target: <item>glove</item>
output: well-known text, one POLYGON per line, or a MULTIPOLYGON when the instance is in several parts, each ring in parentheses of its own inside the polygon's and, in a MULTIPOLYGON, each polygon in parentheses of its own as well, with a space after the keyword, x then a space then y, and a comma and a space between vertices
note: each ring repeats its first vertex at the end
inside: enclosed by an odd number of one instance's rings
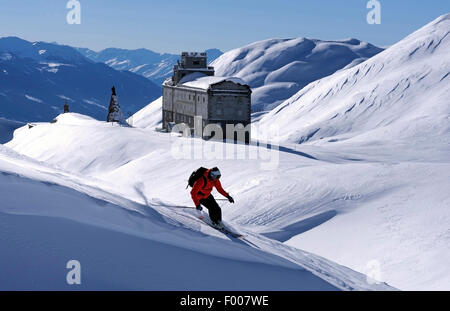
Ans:
POLYGON ((234 203, 234 200, 230 195, 227 197, 230 203, 234 203))
POLYGON ((198 204, 196 207, 197 210, 202 211, 202 207, 201 204, 198 204))

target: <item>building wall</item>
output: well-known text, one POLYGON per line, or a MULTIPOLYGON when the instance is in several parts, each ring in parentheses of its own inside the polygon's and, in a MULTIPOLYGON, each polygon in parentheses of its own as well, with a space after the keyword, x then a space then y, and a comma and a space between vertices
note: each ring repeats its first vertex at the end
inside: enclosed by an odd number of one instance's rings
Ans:
MULTIPOLYGON (((190 128, 194 128, 195 122, 201 122, 194 118, 201 115, 202 121, 201 125, 202 131, 207 124, 217 124, 221 127, 224 134, 226 133, 226 124, 242 124, 244 127, 251 123, 251 91, 248 86, 240 85, 229 81, 225 81, 211 87, 209 91, 173 86, 163 86, 163 127, 169 131, 168 121, 176 124, 183 123, 187 124, 190 128)), ((250 131, 246 135, 246 141, 250 141, 250 131)), ((194 133, 198 136, 202 133, 194 133)))
POLYGON ((211 90, 208 111, 209 112, 208 117, 209 120, 229 120, 246 122, 250 122, 251 118, 251 92, 248 86, 243 86, 227 81, 214 85, 211 90))
POLYGON ((200 116, 204 119, 208 119, 208 95, 206 91, 199 90, 195 90, 184 88, 167 86, 163 86, 163 127, 168 129, 167 122, 184 123, 188 124, 190 127, 194 127, 194 116, 200 116))

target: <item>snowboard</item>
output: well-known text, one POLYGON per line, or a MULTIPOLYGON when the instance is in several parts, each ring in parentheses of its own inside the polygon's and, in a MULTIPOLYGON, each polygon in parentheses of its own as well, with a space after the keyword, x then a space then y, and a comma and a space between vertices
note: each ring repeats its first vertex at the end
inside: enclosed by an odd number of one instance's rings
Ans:
POLYGON ((209 217, 205 212, 201 211, 197 211, 195 207, 189 206, 166 205, 166 206, 176 208, 181 208, 186 209, 193 210, 197 212, 195 216, 199 219, 204 223, 222 233, 232 238, 239 239, 251 243, 245 239, 246 236, 242 234, 238 233, 224 225, 223 228, 220 228, 213 226, 212 222, 209 217))
POLYGON ((218 227, 214 226, 209 218, 209 216, 204 216, 202 213, 198 218, 211 227, 231 237, 236 238, 244 238, 245 236, 234 231, 228 228, 222 223, 223 226, 222 227, 218 227))

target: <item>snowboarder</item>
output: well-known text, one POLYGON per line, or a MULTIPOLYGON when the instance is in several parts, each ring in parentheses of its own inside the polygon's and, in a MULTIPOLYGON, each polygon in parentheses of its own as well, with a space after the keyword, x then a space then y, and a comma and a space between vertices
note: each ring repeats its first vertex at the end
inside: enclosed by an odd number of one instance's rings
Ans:
POLYGON ((214 186, 217 190, 217 191, 228 199, 230 203, 234 203, 234 199, 223 189, 220 180, 221 174, 220 170, 216 167, 206 170, 202 176, 196 180, 191 191, 191 196, 193 200, 197 210, 202 210, 202 205, 206 207, 209 212, 209 216, 214 226, 219 227, 217 228, 223 227, 222 222, 221 208, 220 207, 211 193, 214 186))

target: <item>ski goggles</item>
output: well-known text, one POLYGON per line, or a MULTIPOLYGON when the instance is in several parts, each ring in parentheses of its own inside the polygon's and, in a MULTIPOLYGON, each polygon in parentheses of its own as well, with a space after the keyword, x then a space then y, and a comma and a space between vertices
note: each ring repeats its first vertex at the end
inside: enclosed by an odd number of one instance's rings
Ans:
POLYGON ((221 175, 220 171, 211 171, 210 174, 211 177, 215 179, 219 179, 221 176, 221 175))

